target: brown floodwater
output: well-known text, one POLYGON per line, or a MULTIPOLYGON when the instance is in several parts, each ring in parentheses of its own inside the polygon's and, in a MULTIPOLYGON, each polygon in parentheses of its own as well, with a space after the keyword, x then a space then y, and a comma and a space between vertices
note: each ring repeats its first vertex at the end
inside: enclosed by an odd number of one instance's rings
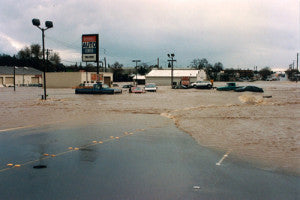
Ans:
MULTIPOLYGON (((257 163, 258 166, 268 169, 284 171, 300 174, 300 100, 300 90, 299 83, 287 82, 255 82, 251 83, 243 82, 238 85, 255 85, 263 88, 265 92, 261 93, 246 92, 242 93, 230 92, 222 92, 214 90, 199 90, 195 89, 181 90, 172 90, 168 87, 159 87, 157 93, 130 94, 126 91, 118 95, 75 95, 73 89, 48 89, 48 101, 41 100, 42 88, 17 88, 15 93, 12 88, 0 88, 0 131, 21 127, 30 127, 48 124, 71 123, 75 124, 88 122, 92 118, 104 118, 107 113, 121 113, 154 114, 161 115, 172 119, 178 128, 189 134, 201 145, 233 154, 243 160, 257 163), (265 96, 271 96, 271 98, 262 98, 265 96)), ((215 86, 225 85, 225 83, 217 82, 215 86)), ((110 115, 112 123, 114 115, 110 115)))

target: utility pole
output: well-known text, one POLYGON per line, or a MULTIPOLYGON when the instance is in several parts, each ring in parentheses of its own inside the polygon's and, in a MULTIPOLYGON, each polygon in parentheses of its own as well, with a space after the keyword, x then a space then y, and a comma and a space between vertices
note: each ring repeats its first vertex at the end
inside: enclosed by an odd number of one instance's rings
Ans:
POLYGON ((157 67, 159 70, 159 58, 157 58, 157 67))
MULTIPOLYGON (((46 49, 46 57, 47 63, 45 65, 45 73, 47 70, 47 68, 49 64, 49 57, 50 51, 53 51, 50 49, 46 49)), ((46 78, 44 82, 46 83, 46 78)), ((45 93, 46 96, 46 91, 45 93)), ((45 89, 46 90, 46 86, 45 89)), ((45 98, 46 100, 46 97, 45 98)))
POLYGON ((106 72, 106 49, 104 49, 104 72, 106 72))
POLYGON ((299 54, 298 52, 297 54, 297 73, 298 71, 298 64, 299 58, 298 60, 299 54))
POLYGON ((292 64, 293 68, 292 68, 294 71, 295 67, 295 60, 293 60, 293 66, 292 64))
POLYGON ((106 57, 104 57, 104 72, 106 72, 106 57))
POLYGON ((173 59, 175 56, 175 54, 174 53, 170 54, 167 54, 170 59, 171 57, 171 60, 167 60, 169 61, 169 65, 171 61, 171 89, 173 89, 174 88, 173 83, 173 62, 175 62, 177 61, 173 59))
POLYGON ((135 83, 137 87, 137 64, 139 62, 141 62, 141 60, 133 60, 131 61, 136 63, 136 82, 135 80, 136 83, 135 83))
POLYGON ((49 59, 48 60, 50 53, 50 51, 53 51, 50 49, 46 49, 46 59, 48 63, 49 59))
POLYGON ((14 66, 14 91, 16 91, 16 80, 15 82, 16 77, 16 73, 15 72, 16 66, 14 66))

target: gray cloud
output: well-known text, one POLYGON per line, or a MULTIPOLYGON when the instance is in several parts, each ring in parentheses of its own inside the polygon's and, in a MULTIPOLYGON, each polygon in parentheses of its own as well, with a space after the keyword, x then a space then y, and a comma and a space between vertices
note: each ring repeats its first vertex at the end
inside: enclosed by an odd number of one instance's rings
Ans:
MULTIPOLYGON (((282 1, 278 0, 254 0, 250 1, 232 0, 208 0, 204 1, 190 0, 150 0, 93 0, 82 1, 70 0, 61 1, 57 0, 34 0, 22 1, 17 4, 13 1, 5 0, 0 9, 0 35, 6 35, 18 42, 26 44, 41 43, 41 31, 31 25, 31 18, 39 18, 42 23, 46 20, 53 20, 54 28, 46 31, 46 47, 60 52, 62 59, 80 62, 81 44, 80 45, 81 35, 87 33, 100 33, 101 58, 105 47, 106 55, 110 63, 118 60, 126 65, 132 65, 131 60, 137 58, 154 65, 158 56, 165 66, 168 52, 176 52, 177 66, 187 66, 193 58, 206 58, 212 63, 220 61, 224 63, 226 67, 250 67, 257 66, 286 67, 291 63, 299 49, 299 2, 295 0, 282 1)), ((4 53, 17 53, 17 48, 10 46, 10 41, 0 40, 4 44, 0 49, 4 53)))

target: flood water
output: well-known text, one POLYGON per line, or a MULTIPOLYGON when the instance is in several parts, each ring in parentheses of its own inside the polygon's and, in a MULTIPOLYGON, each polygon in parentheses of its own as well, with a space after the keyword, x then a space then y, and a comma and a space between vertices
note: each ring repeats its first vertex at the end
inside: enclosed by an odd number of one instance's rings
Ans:
POLYGON ((201 146, 187 134, 176 128, 172 120, 156 115, 134 114, 111 114, 98 119, 71 123, 63 123, 10 131, 0 132, 0 199, 138 199, 290 199, 299 199, 300 177, 261 170, 246 162, 242 162, 229 154, 220 165, 216 165, 226 152, 219 152, 210 150, 201 146), (20 167, 7 167, 7 163, 20 164, 20 167), (44 165, 48 168, 33 169, 37 165, 44 165), (45 152, 50 156, 44 156, 45 152), (74 150, 77 146, 78 150, 74 150))

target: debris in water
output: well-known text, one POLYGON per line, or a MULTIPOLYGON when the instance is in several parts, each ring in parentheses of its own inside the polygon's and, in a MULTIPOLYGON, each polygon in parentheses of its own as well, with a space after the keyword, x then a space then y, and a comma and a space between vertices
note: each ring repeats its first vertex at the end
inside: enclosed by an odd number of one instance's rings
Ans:
POLYGON ((200 186, 193 186, 193 189, 200 189, 200 186))
POLYGON ((45 165, 35 165, 37 166, 33 166, 33 168, 38 169, 47 168, 47 166, 45 165))
POLYGON ((263 96, 263 98, 272 98, 271 94, 270 96, 263 96))

